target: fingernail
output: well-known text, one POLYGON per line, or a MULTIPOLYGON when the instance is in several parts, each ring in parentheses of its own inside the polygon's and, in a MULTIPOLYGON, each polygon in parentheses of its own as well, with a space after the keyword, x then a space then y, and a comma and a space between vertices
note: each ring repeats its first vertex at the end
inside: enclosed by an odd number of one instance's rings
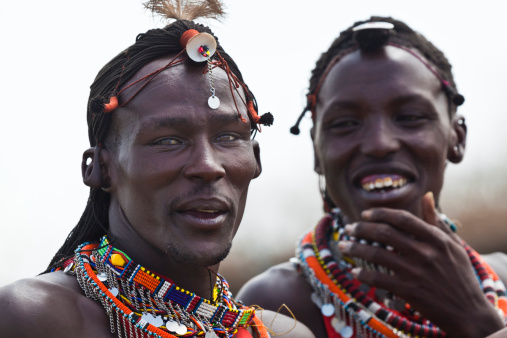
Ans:
POLYGON ((338 248, 340 251, 345 253, 348 252, 349 249, 351 245, 351 242, 349 241, 339 241, 338 244, 338 248))
POLYGON ((363 219, 368 220, 370 219, 372 215, 372 211, 370 210, 364 210, 361 214, 361 215, 363 219))
POLYGON ((351 235, 353 235, 356 227, 357 225, 357 223, 351 223, 353 224, 349 224, 345 225, 344 229, 346 234, 351 235))
POLYGON ((360 267, 356 267, 352 269, 351 269, 350 273, 351 271, 351 273, 354 277, 355 278, 357 279, 359 274, 360 274, 361 270, 361 268, 360 267))

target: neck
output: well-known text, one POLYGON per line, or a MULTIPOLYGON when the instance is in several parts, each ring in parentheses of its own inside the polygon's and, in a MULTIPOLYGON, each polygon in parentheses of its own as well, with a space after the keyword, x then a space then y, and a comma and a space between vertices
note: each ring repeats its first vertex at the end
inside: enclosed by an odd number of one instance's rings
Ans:
MULTIPOLYGON (((208 299, 212 299, 212 292, 216 279, 216 273, 218 272, 219 264, 211 266, 200 266, 182 262, 178 262, 166 252, 154 246, 150 243, 138 233, 126 218, 121 208, 109 207, 109 230, 108 235, 110 244, 116 248, 125 252, 135 263, 139 264, 147 269, 165 277, 170 278, 175 284, 184 289, 194 293, 201 297, 208 299)), ((117 207, 119 205, 112 200, 111 204, 115 203, 117 207)))

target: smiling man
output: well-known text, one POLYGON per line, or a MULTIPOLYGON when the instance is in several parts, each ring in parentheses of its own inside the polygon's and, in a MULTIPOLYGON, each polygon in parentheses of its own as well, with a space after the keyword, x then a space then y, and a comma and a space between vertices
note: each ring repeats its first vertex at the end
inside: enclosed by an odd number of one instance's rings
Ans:
MULTIPOLYGON (((84 152, 82 170, 84 183, 91 188, 88 203, 80 220, 43 274, 0 288, 0 336, 5 337, 205 337, 268 338, 268 330, 259 319, 259 311, 234 301, 224 278, 218 274, 219 263, 227 256, 243 215, 250 181, 261 173, 258 143, 252 139, 260 124, 269 125, 273 122, 269 113, 258 117, 255 98, 243 81, 241 73, 234 62, 216 41, 209 28, 191 21, 204 12, 209 16, 221 15, 221 4, 216 1, 191 2, 187 7, 172 8, 172 2, 151 1, 148 6, 178 20, 164 28, 151 30, 138 36, 135 43, 110 61, 99 73, 91 87, 88 111, 88 128, 91 148, 84 152)), ((271 328, 276 332, 291 331, 286 337, 312 337, 311 332, 291 319, 278 315, 271 328)), ((275 314, 264 310, 261 315, 271 323, 275 314)))
MULTIPOLYGON (((276 309, 283 303, 287 304, 297 318, 309 327, 317 337, 468 337, 481 338, 504 327, 507 313, 505 287, 495 271, 455 233, 456 227, 439 209, 439 199, 447 163, 462 162, 466 141, 466 125, 455 109, 465 101, 457 92, 450 65, 442 53, 423 37, 401 22, 390 18, 374 18, 365 22, 359 22, 340 34, 327 52, 323 53, 312 74, 306 111, 311 110, 314 125, 311 131, 315 155, 315 170, 326 181, 322 193, 327 214, 314 228, 301 237, 294 262, 277 266, 254 278, 239 291, 238 299, 270 309, 276 309)), ((497 256, 493 263, 505 273, 507 266, 496 263, 505 256, 497 256)), ((297 124, 291 131, 299 134, 297 124)))

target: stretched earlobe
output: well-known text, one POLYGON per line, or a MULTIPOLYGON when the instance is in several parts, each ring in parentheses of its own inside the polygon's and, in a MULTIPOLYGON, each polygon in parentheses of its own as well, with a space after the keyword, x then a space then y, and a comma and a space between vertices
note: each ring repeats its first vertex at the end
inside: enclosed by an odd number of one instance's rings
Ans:
POLYGON ((456 136, 452 144, 449 145, 448 156, 449 161, 456 164, 461 162, 463 160, 466 146, 467 128, 464 117, 457 115, 453 117, 452 125, 453 129, 456 136))
POLYGON ((93 148, 88 149, 83 153, 82 166, 81 164, 82 174, 84 184, 92 188, 103 188, 104 184, 100 162, 100 152, 102 148, 99 144, 93 148), (91 162, 88 162, 91 158, 91 162))

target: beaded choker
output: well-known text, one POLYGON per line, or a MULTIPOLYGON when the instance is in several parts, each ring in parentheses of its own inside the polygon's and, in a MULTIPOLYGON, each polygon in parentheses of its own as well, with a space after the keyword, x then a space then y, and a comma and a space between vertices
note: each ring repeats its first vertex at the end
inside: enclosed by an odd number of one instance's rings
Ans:
POLYGON ((225 280, 219 274, 213 292, 213 301, 207 300, 177 286, 170 280, 154 273, 135 263, 123 252, 110 245, 105 235, 99 243, 84 243, 76 249, 74 261, 64 269, 70 275, 74 269, 78 281, 86 296, 101 303, 109 317, 111 332, 117 332, 120 338, 124 332, 125 337, 203 337, 207 338, 228 337, 252 337, 245 329, 249 326, 255 327, 261 338, 268 338, 269 336, 261 321, 256 317, 254 308, 246 307, 234 301, 225 280))
MULTIPOLYGON (((340 211, 336 209, 321 220, 314 229, 303 236, 296 250, 296 257, 305 277, 312 286, 315 292, 312 296, 312 300, 321 308, 326 329, 330 338, 369 337, 385 337, 392 338, 412 336, 421 337, 447 337, 444 332, 427 320, 423 318, 407 304, 397 311, 389 308, 377 300, 375 296, 375 289, 360 284, 350 273, 351 264, 343 259, 337 249, 337 242, 340 231, 343 225, 340 211)), ((507 299, 505 295, 505 287, 494 271, 489 267, 473 249, 463 242, 480 284, 487 299, 493 304, 504 321, 507 315, 507 299)))

